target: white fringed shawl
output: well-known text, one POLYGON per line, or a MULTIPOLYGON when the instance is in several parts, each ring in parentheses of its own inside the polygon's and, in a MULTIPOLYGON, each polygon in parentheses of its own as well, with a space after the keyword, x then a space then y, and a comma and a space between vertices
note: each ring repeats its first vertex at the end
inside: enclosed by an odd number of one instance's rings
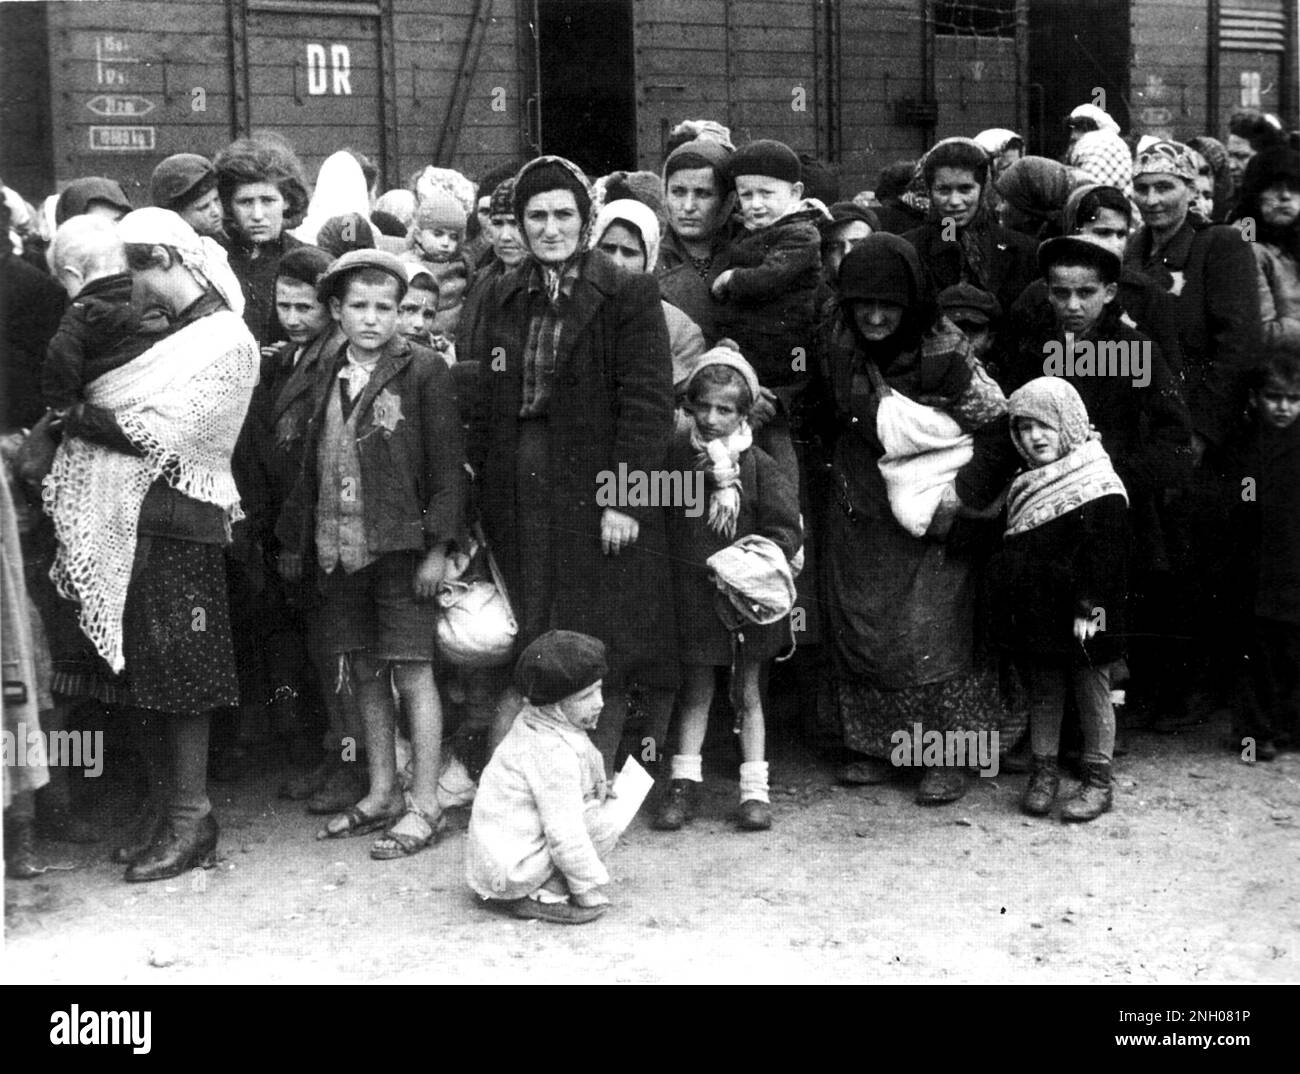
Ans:
POLYGON ((61 594, 80 603, 80 626, 115 673, 125 667, 122 621, 135 553, 140 509, 149 488, 159 476, 184 495, 225 508, 228 523, 243 517, 229 462, 259 375, 259 349, 240 316, 225 309, 201 318, 163 339, 135 360, 94 380, 87 388, 87 402, 112 411, 126 436, 145 453, 142 457, 127 455, 81 438, 68 436, 59 447, 43 489, 44 502, 55 527, 59 548, 50 574, 61 594))

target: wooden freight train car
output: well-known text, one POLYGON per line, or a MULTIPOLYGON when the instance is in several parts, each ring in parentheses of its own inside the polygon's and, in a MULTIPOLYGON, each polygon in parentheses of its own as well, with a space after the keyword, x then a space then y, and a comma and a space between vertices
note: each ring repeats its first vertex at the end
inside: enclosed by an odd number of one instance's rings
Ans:
POLYGON ((658 167, 670 127, 682 118, 709 117, 728 124, 737 140, 770 135, 839 164, 847 190, 868 186, 882 163, 916 154, 939 137, 1007 125, 1028 134, 1031 150, 1056 155, 1063 146, 1062 116, 1101 88, 1125 129, 1183 136, 1219 131, 1232 108, 1251 102, 1296 123, 1296 0, 1017 0, 104 0, 86 3, 0 3, 0 177, 33 196, 81 174, 109 174, 124 180, 141 201, 153 165, 173 151, 213 153, 239 133, 266 127, 291 139, 312 175, 326 154, 346 144, 375 158, 391 186, 427 163, 449 164, 472 174, 543 151, 571 155, 595 174, 617 167, 658 167))

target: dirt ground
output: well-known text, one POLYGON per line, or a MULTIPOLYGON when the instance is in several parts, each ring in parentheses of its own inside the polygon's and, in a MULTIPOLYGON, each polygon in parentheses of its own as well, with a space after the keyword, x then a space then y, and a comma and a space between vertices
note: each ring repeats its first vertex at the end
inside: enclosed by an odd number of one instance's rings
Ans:
POLYGON ((378 864, 367 857, 371 838, 321 842, 313 837, 320 823, 294 803, 276 800, 270 775, 212 787, 223 836, 219 867, 162 884, 126 885, 102 848, 44 844, 47 858, 76 868, 6 885, 6 978, 47 983, 360 982, 1260 982, 1300 981, 1300 754, 1249 766, 1221 747, 1225 727, 1174 737, 1132 736, 1132 752, 1118 761, 1115 811, 1082 827, 1026 818, 1015 807, 1026 775, 979 779, 964 801, 945 807, 917 808, 909 782, 866 788, 839 788, 829 763, 793 742, 774 744, 774 829, 741 834, 728 819, 736 800, 733 766, 724 755, 711 775, 704 815, 681 834, 655 833, 640 815, 611 860, 613 908, 598 923, 574 928, 514 921, 478 906, 463 881, 464 809, 452 814, 452 829, 438 847, 405 861, 378 864))

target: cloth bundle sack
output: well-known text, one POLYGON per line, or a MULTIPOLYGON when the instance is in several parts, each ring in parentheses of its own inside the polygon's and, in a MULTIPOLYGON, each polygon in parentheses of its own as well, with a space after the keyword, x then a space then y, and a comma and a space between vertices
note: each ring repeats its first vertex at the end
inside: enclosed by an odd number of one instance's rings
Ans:
POLYGON ((745 623, 764 625, 776 622, 791 613, 796 593, 791 567, 783 551, 770 539, 751 533, 709 557, 706 562, 719 591, 718 598, 719 610, 724 622, 733 630, 745 623))
POLYGON ((439 653, 454 666, 473 668, 497 667, 510 663, 518 633, 518 627, 500 570, 478 528, 469 552, 453 556, 446 577, 439 587, 436 599, 440 607, 436 628, 436 641, 439 653), (489 577, 481 577, 481 569, 476 572, 470 566, 480 550, 487 565, 489 577))
POLYGON ((922 538, 929 528, 946 488, 951 485, 957 473, 974 456, 973 437, 963 431, 953 418, 939 409, 918 403, 891 389, 880 401, 877 413, 877 433, 885 452, 877 464, 885 482, 891 510, 899 524, 913 537, 922 538))

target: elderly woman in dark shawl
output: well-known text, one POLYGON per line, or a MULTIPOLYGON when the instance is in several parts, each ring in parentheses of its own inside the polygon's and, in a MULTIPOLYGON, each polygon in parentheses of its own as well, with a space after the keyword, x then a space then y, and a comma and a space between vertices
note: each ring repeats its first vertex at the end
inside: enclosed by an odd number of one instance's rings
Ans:
MULTIPOLYGON (((530 257, 496 281, 469 344, 469 356, 481 364, 477 396, 470 427, 470 458, 480 482, 483 527, 502 568, 519 623, 519 645, 525 645, 549 629, 571 629, 592 635, 605 642, 610 670, 605 680, 605 709, 593 738, 611 767, 626 714, 626 687, 631 681, 651 690, 675 687, 678 671, 663 505, 621 495, 611 504, 602 493, 621 473, 650 475, 662 470, 674 415, 669 341, 657 285, 649 275, 621 272, 603 252, 587 249, 591 196, 583 172, 565 159, 549 155, 526 163, 517 176, 513 199, 530 257)), ((518 699, 506 698, 498 710, 498 736, 513 717, 518 699)))
MULTIPOLYGON (((967 338, 939 312, 916 250, 897 236, 871 235, 846 256, 839 273, 840 309, 827 331, 822 382, 825 406, 820 426, 828 432, 834 497, 825 509, 822 578, 831 672, 825 697, 842 727, 846 746, 860 756, 840 773, 846 782, 875 783, 886 779, 902 733, 931 732, 1004 732, 1003 747, 1015 741, 995 668, 986 656, 977 627, 977 596, 988 524, 975 516, 990 509, 1016 466, 1007 430, 1006 399, 974 357, 967 338), (901 492, 881 471, 882 457, 896 458, 899 413, 927 422, 930 442, 943 435, 965 453, 949 457, 940 498, 918 521, 907 484, 922 491, 939 458, 918 449, 901 492)), ((966 792, 965 771, 948 760, 926 768, 917 797, 922 804, 954 801, 966 792)))

